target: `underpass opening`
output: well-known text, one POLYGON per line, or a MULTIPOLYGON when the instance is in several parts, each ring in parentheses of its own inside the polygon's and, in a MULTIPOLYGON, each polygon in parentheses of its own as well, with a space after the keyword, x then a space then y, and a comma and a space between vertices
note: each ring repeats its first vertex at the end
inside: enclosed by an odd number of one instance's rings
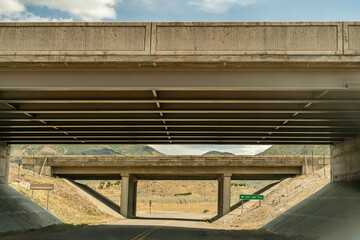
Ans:
MULTIPOLYGON (((333 181, 354 181, 360 179, 359 148, 360 118, 359 45, 359 23, 353 22, 241 23, 9 23, 0 23, 0 31, 6 32, 0 52, 0 141, 0 183, 7 183, 8 160, 6 144, 168 144, 213 144, 217 145, 238 144, 268 145, 285 144, 320 144, 333 146, 332 171, 333 181), (75 29, 81 29, 76 38, 69 38, 67 34, 75 29), (116 33, 113 38, 106 37, 107 29, 116 33), (229 38, 218 38, 224 31, 228 33, 229 38), (98 34, 96 40, 89 38, 94 33, 98 34), (126 36, 136 36, 137 41, 130 37, 122 38, 126 36)), ((128 172, 121 176, 123 184, 133 191, 135 185, 128 172)), ((223 187, 229 188, 232 175, 223 175, 223 187)), ((126 206, 132 202, 125 200, 126 206)))

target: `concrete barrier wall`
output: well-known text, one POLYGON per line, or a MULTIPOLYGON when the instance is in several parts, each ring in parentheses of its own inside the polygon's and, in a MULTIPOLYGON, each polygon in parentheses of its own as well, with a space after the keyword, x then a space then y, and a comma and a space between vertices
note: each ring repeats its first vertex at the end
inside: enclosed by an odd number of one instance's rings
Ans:
POLYGON ((359 136, 355 139, 350 139, 343 142, 334 144, 332 151, 332 174, 334 182, 345 181, 351 181, 360 180, 360 138, 359 136))
POLYGON ((289 23, 283 22, 281 23, 154 23, 152 29, 152 53, 156 55, 183 55, 206 54, 291 54, 342 54, 342 23, 338 22, 317 23, 313 22, 295 23, 289 23))
POLYGON ((358 22, 345 22, 344 25, 344 54, 351 55, 359 55, 360 53, 360 40, 359 42, 360 36, 360 23, 358 22))
POLYGON ((85 23, 0 23, 0 55, 69 55, 75 56, 100 55, 105 58, 99 60, 106 61, 106 57, 112 55, 228 55, 274 54, 280 55, 351 55, 360 53, 360 23, 356 22, 219 22, 175 23, 171 22, 159 23, 115 23, 85 23))
POLYGON ((53 55, 82 55, 86 54, 95 55, 106 55, 110 53, 118 55, 145 55, 150 53, 150 23, 0 23, 0 55, 11 55, 15 54, 26 55, 34 55, 38 54, 53 55))

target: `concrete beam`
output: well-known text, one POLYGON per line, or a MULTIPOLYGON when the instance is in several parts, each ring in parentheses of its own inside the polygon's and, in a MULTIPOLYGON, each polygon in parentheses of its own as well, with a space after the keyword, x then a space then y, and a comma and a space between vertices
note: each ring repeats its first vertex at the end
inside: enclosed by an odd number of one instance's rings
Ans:
POLYGON ((98 91, 131 90, 151 90, 155 89, 160 90, 187 90, 191 89, 196 90, 264 90, 341 90, 354 89, 351 84, 360 84, 359 77, 360 71, 332 71, 332 69, 327 69, 327 71, 259 71, 255 72, 237 71, 136 71, 67 71, 0 71, 0 77, 2 80, 0 84, 0 89, 11 89, 24 90, 28 89, 47 90, 94 90, 98 91), (144 79, 151 79, 151 81, 144 81, 144 79))
POLYGON ((10 153, 10 145, 9 145, 5 142, 0 142, 0 184, 8 184, 9 169, 10 153))
POLYGON ((332 166, 332 179, 334 182, 345 181, 353 181, 360 180, 360 136, 355 137, 357 138, 352 139, 348 139, 341 143, 337 143, 333 145, 332 150, 331 156, 332 166))

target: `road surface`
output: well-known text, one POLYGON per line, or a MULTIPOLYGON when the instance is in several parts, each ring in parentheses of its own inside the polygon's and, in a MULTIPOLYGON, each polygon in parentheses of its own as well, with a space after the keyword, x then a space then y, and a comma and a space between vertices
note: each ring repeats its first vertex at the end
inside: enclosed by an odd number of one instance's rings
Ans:
POLYGON ((230 230, 221 229, 217 226, 200 220, 186 220, 163 218, 160 217, 155 219, 149 219, 145 218, 123 220, 118 222, 106 224, 77 227, 43 229, 26 233, 22 233, 0 236, 1 240, 78 240, 140 240, 228 240, 232 239, 261 240, 278 240, 303 239, 301 238, 285 238, 273 234, 260 231, 252 231, 230 230))

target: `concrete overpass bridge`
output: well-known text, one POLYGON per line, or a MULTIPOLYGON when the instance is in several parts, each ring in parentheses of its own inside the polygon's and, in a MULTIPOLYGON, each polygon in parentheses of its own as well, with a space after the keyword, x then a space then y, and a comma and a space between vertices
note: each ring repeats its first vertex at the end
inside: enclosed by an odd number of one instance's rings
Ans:
POLYGON ((329 163, 329 158, 325 158, 321 156, 310 157, 290 156, 172 156, 125 156, 111 155, 109 156, 54 156, 22 157, 22 163, 24 168, 38 173, 44 175, 57 176, 67 178, 74 180, 79 179, 105 179, 122 180, 121 191, 121 200, 120 211, 123 216, 128 217, 134 217, 136 213, 137 180, 218 180, 218 215, 221 216, 229 212, 231 205, 231 180, 278 180, 315 171, 329 163))
POLYGON ((0 23, 0 182, 7 184, 9 146, 13 144, 45 143, 88 144, 114 143, 121 144, 327 144, 332 146, 332 181, 351 181, 360 180, 359 148, 360 116, 360 22, 266 22, 250 23, 244 22, 195 23, 0 23))

